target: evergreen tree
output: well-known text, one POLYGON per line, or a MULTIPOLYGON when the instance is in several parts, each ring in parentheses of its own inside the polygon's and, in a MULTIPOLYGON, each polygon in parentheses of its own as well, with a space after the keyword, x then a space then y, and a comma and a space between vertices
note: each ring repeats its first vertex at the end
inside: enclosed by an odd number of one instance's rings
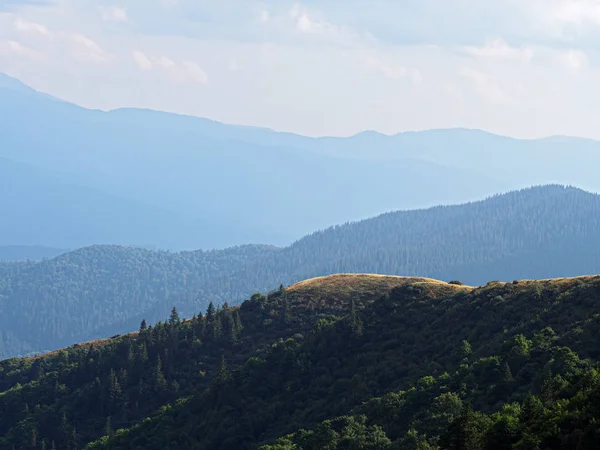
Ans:
POLYGON ((180 318, 175 306, 174 305, 172 309, 170 314, 169 323, 172 325, 179 324, 180 322, 180 318))
POLYGON ((215 307, 212 301, 211 301, 207 309, 206 316, 207 325, 212 325, 215 315, 215 307))
POLYGON ((352 298, 350 302, 349 321, 350 326, 354 334, 360 337, 363 333, 363 323, 357 311, 355 298, 352 298))
POLYGON ((213 386, 220 387, 226 384, 230 379, 230 375, 229 371, 224 355, 222 355, 220 363, 216 374, 213 379, 213 386))
POLYGON ((242 332, 243 328, 243 327, 239 310, 236 310, 233 314, 233 322, 237 337, 238 336, 240 336, 242 332))
POLYGON ((460 359, 463 360, 467 359, 471 356, 472 352, 472 348, 470 344, 467 340, 462 340, 461 345, 459 353, 460 359))
POLYGON ((470 403, 466 402, 464 405, 460 416, 451 423, 447 432, 440 440, 440 448, 443 450, 478 450, 482 449, 481 434, 477 427, 475 414, 470 403))
POLYGON ((536 424, 540 419, 543 413, 543 406, 539 398, 531 394, 531 391, 525 399, 521 408, 520 420, 524 427, 528 428, 536 424))
POLYGON ((144 318, 141 322, 139 330, 141 332, 145 331, 147 328, 147 324, 145 319, 144 318))
POLYGON ((166 384, 166 381, 163 373, 162 366, 162 361, 160 357, 161 356, 157 356, 157 360, 154 369, 152 377, 153 388, 159 392, 163 390, 166 384))
POLYGON ((106 419, 105 429, 104 431, 106 436, 111 436, 113 435, 113 431, 111 421, 111 416, 108 416, 106 419))
POLYGON ((501 381, 506 384, 512 382, 513 380, 513 376, 510 367, 507 362, 504 362, 502 369, 502 377, 501 381))

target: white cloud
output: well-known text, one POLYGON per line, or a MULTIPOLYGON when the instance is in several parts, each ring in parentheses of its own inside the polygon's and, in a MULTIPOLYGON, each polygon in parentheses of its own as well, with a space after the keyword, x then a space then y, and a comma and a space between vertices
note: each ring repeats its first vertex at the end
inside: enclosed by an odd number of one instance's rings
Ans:
POLYGON ((127 11, 123 8, 115 6, 111 6, 109 7, 100 7, 101 16, 103 20, 108 21, 122 22, 126 22, 129 20, 127 11))
POLYGON ((365 56, 364 61, 367 66, 377 71, 387 78, 395 79, 404 78, 408 73, 408 69, 400 64, 384 62, 383 60, 377 57, 373 56, 365 56))
POLYGON ((35 22, 26 20, 21 17, 16 17, 13 24, 15 29, 19 34, 28 36, 34 46, 47 47, 43 50, 47 52, 53 51, 61 53, 65 51, 72 57, 81 62, 97 64, 104 64, 108 63, 113 59, 112 55, 104 50, 93 40, 83 34, 63 31, 54 31, 42 24, 35 22))
POLYGON ((51 36, 51 34, 46 26, 33 22, 28 21, 23 19, 19 17, 15 20, 14 25, 15 29, 20 32, 37 34, 45 36, 51 36))
POLYGON ((74 57, 83 62, 89 62, 97 64, 106 64, 112 59, 112 55, 105 51, 94 41, 80 33, 60 33, 60 35, 68 44, 71 49, 71 53, 74 57))
POLYGON ((196 63, 189 61, 184 61, 182 65, 191 79, 196 82, 202 84, 208 84, 208 76, 201 67, 199 67, 196 63))
POLYGON ((474 56, 484 58, 492 58, 509 59, 525 61, 530 61, 534 55, 534 51, 532 47, 528 46, 516 47, 511 47, 501 38, 497 38, 487 42, 484 46, 468 46, 464 48, 468 53, 474 56))
POLYGON ((572 49, 565 52, 560 52, 557 57, 559 64, 566 69, 573 72, 581 72, 589 67, 589 60, 585 52, 578 50, 574 50, 572 49))
POLYGON ((504 104, 511 101, 507 93, 503 91, 496 80, 491 76, 481 71, 470 68, 461 68, 458 73, 459 75, 468 79, 475 89, 479 96, 493 104, 504 104))
POLYGON ((306 0, 162 0, 151 2, 140 0, 93 0, 89 2, 58 0, 53 7, 19 7, 0 15, 0 71, 17 74, 29 83, 55 95, 89 107, 112 108, 123 106, 147 107, 204 116, 228 122, 257 125, 314 135, 349 134, 368 128, 392 134, 400 130, 459 126, 479 128, 522 137, 557 133, 600 136, 597 126, 600 74, 596 61, 600 61, 600 15, 597 0, 501 0, 406 0, 401 2, 371 1, 366 9, 363 0, 332 0, 326 3, 306 0), (111 22, 122 23, 126 20, 135 26, 117 26, 111 22), (211 89, 194 88, 210 83, 211 89))
POLYGON ((140 69, 145 70, 151 70, 153 66, 153 64, 151 60, 142 52, 138 50, 134 50, 133 53, 133 58, 140 69))
POLYGON ((24 45, 17 41, 13 40, 8 40, 4 41, 0 41, 0 56, 11 56, 24 57, 32 59, 43 59, 43 55, 31 48, 24 45))
POLYGON ((560 23, 568 23, 581 25, 589 21, 600 25, 600 3, 596 0, 561 0, 557 1, 551 1, 545 4, 547 13, 550 18, 560 23))
POLYGON ((192 61, 186 60, 179 64, 170 58, 164 55, 156 56, 148 55, 139 50, 135 50, 132 54, 133 59, 139 68, 145 71, 150 71, 156 69, 161 71, 169 75, 171 79, 179 83, 184 83, 189 81, 201 84, 208 84, 208 75, 199 65, 192 61))
MULTIPOLYGON (((362 36, 354 30, 348 27, 340 26, 334 24, 326 20, 320 12, 314 10, 310 11, 296 2, 289 11, 288 16, 295 30, 300 36, 316 38, 322 41, 346 45, 354 44, 368 38, 368 36, 362 36)), ((279 22, 283 22, 282 17, 279 22)))

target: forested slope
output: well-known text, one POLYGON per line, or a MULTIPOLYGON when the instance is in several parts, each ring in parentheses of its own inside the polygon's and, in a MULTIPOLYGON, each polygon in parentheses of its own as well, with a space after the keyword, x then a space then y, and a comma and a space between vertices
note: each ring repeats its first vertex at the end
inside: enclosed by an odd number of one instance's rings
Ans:
POLYGON ((3 448, 78 448, 103 449, 271 449, 387 449, 436 448, 447 449, 596 448, 600 442, 597 431, 600 388, 598 338, 600 334, 600 277, 495 283, 476 288, 427 279, 345 275, 318 279, 273 292, 268 298, 257 294, 238 308, 210 308, 204 315, 182 322, 174 311, 166 323, 113 339, 81 345, 36 358, 14 359, 0 363, 0 443, 3 448))
POLYGON ((426 276, 444 280, 458 279, 470 285, 480 285, 492 280, 510 281, 523 278, 543 278, 600 273, 600 197, 577 189, 558 186, 545 186, 499 195, 483 201, 468 204, 386 214, 369 220, 334 227, 312 234, 285 248, 262 246, 242 246, 219 251, 174 253, 115 246, 97 246, 76 250, 54 259, 34 264, 17 264, 5 274, 0 267, 0 328, 4 343, 0 348, 0 357, 56 348, 83 340, 109 336, 135 329, 143 316, 151 323, 164 318, 173 305, 187 318, 211 302, 235 305, 256 291, 265 293, 282 283, 288 285, 306 278, 342 272, 426 276))

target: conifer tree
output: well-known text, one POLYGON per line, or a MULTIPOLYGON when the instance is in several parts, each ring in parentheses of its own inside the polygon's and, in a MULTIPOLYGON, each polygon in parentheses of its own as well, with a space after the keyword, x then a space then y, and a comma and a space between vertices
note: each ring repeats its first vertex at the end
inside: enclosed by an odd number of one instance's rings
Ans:
POLYGON ((180 322, 180 318, 175 306, 174 305, 172 309, 170 314, 169 323, 172 325, 179 324, 180 322))
POLYGON ((208 325, 212 324, 213 321, 215 316, 215 308, 213 302, 211 301, 207 309, 206 316, 207 323, 208 325))
POLYGON ((111 421, 111 416, 108 416, 106 419, 105 430, 105 432, 104 430, 106 436, 111 436, 113 435, 113 431, 111 421))
POLYGON ((477 428, 476 417, 470 403, 466 402, 464 405, 460 416, 452 422, 447 431, 440 440, 440 449, 445 450, 478 450, 482 449, 480 432, 477 428))
POLYGON ((220 363, 216 374, 213 380, 213 385, 218 387, 222 386, 228 382, 230 378, 230 374, 224 355, 222 355, 220 363))

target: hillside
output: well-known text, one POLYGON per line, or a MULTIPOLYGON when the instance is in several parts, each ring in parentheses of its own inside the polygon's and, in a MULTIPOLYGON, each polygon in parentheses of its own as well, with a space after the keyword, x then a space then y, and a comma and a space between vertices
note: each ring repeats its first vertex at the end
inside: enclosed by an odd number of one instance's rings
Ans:
POLYGON ((599 412, 595 400, 600 392, 598 337, 600 276, 533 281, 493 282, 481 287, 471 287, 423 278, 342 275, 315 279, 273 292, 268 298, 257 294, 237 308, 208 308, 207 313, 182 322, 174 310, 168 321, 126 336, 76 346, 36 358, 13 359, 0 362, 0 447, 28 448, 151 449, 296 449, 425 449, 471 448, 476 450, 505 448, 596 449, 599 412))
POLYGON ((0 328, 4 343, 0 345, 0 357, 53 349, 85 340, 110 336, 135 329, 144 316, 151 324, 165 317, 174 305, 184 317, 190 317, 209 303, 237 305, 254 292, 267 292, 282 283, 287 286, 304 279, 337 273, 383 273, 406 276, 424 276, 448 281, 457 279, 468 285, 478 286, 493 280, 509 281, 525 278, 546 278, 600 273, 600 197, 577 189, 558 186, 545 186, 515 192, 468 204, 386 214, 367 220, 334 227, 309 235, 288 247, 246 246, 217 251, 175 253, 114 246, 96 246, 82 249, 33 265, 17 265, 7 274, 0 273, 0 328))

